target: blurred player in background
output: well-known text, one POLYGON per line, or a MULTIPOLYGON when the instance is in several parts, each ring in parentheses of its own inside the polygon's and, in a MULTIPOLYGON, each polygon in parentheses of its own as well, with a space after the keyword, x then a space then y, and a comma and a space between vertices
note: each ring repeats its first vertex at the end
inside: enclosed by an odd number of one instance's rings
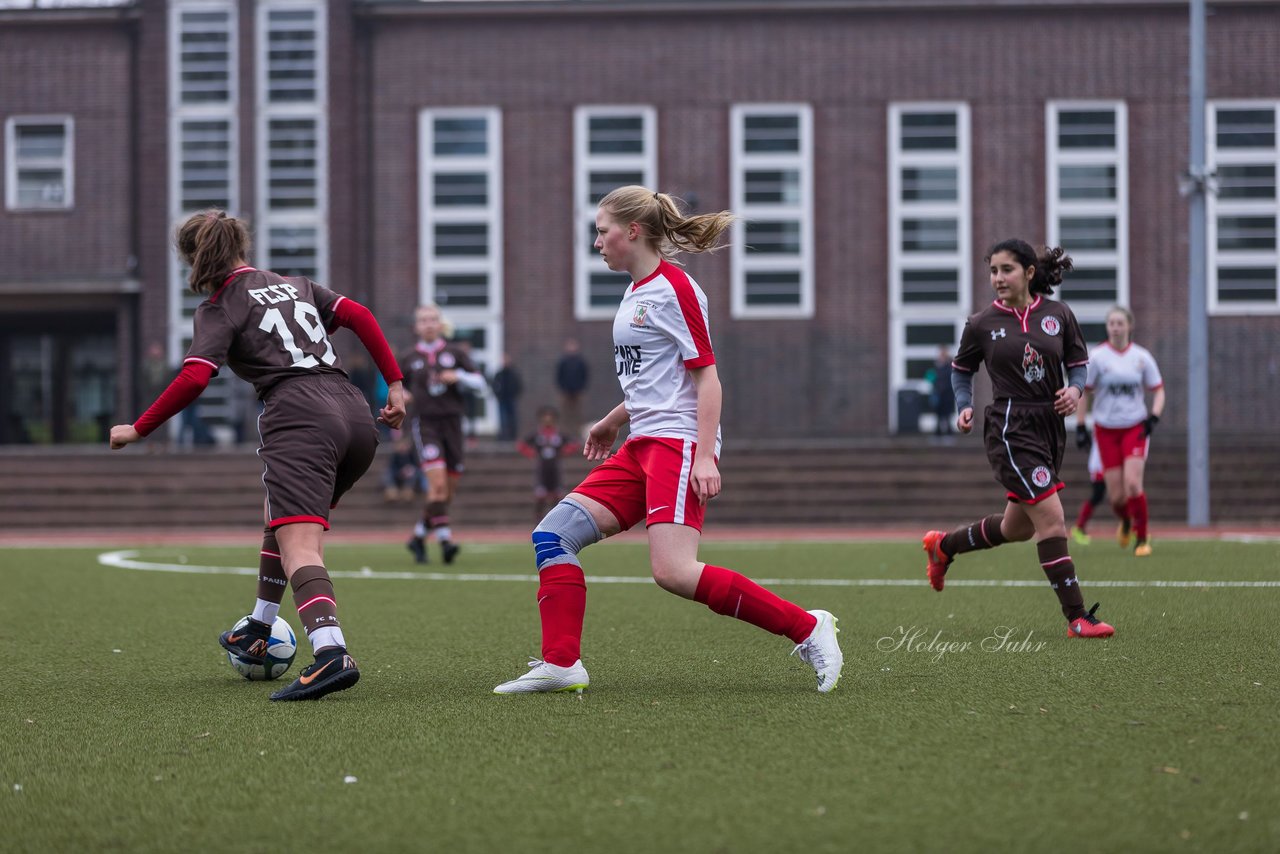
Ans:
POLYGON ((524 456, 535 461, 534 503, 536 520, 541 520, 550 506, 557 504, 563 497, 562 470, 562 459, 578 450, 578 442, 560 430, 557 410, 550 406, 542 406, 538 412, 539 423, 537 430, 517 442, 517 450, 524 456))
POLYGON ((1136 536, 1135 556, 1144 557, 1151 554, 1148 519, 1148 506, 1143 481, 1150 436, 1164 410, 1166 398, 1159 366, 1149 351, 1131 341, 1135 318, 1127 308, 1115 306, 1108 313, 1106 320, 1108 341, 1091 350, 1082 414, 1089 411, 1091 394, 1094 437, 1104 471, 1106 487, 1115 513, 1121 520, 1117 535, 1120 546, 1128 548, 1131 535, 1136 536), (1147 408, 1145 397, 1147 390, 1153 393, 1151 408, 1147 408))
POLYGON ((424 508, 407 544, 417 563, 428 563, 426 537, 434 531, 446 564, 453 562, 461 548, 452 541, 449 504, 464 468, 465 446, 463 423, 467 405, 465 392, 483 393, 486 381, 463 347, 446 339, 444 319, 438 306, 429 303, 416 309, 414 328, 418 341, 414 348, 402 356, 400 362, 409 392, 409 431, 416 445, 420 465, 427 481, 424 508))
POLYGON ((1102 465, 1097 446, 1092 440, 1082 414, 1077 429, 1076 441, 1077 449, 1089 448, 1087 468, 1090 477, 1091 489, 1089 497, 1081 504, 1075 524, 1071 530, 1072 538, 1081 545, 1091 544, 1091 537, 1087 532, 1087 525, 1095 509, 1106 497, 1107 492, 1102 465))
POLYGON ((303 277, 284 277, 248 266, 249 232, 243 222, 216 210, 193 215, 177 231, 177 247, 182 261, 190 266, 190 290, 208 297, 195 311, 192 343, 180 373, 136 423, 112 427, 109 446, 117 450, 146 436, 197 399, 223 365, 252 385, 265 406, 259 420, 266 498, 264 510, 266 525, 260 557, 257 601, 245 629, 221 634, 220 644, 251 664, 264 664, 269 636, 287 585, 291 586, 299 615, 316 657, 291 685, 270 695, 272 700, 311 700, 354 685, 360 676, 338 621, 334 589, 324 565, 322 535, 329 527, 329 511, 367 470, 374 458, 378 433, 366 399, 346 377, 327 335, 341 326, 354 330, 388 382, 387 402, 377 419, 394 428, 405 418, 401 371, 375 318, 365 307, 303 277))
POLYGON ((722 392, 709 335, 706 295, 694 280, 670 260, 679 252, 709 252, 734 218, 727 212, 684 217, 671 196, 633 185, 613 190, 602 199, 596 217, 596 247, 611 270, 628 273, 633 281, 624 294, 613 324, 615 362, 625 400, 590 428, 583 452, 588 459, 604 461, 542 520, 532 535, 540 581, 537 597, 542 626, 542 658, 531 661, 529 673, 494 688, 500 694, 582 690, 590 683, 580 652, 586 596, 585 578, 577 553, 593 543, 643 522, 647 525, 652 576, 663 589, 792 640, 802 659, 815 669, 821 693, 836 687, 843 661, 833 615, 825 611, 805 611, 731 570, 697 561, 705 504, 722 490, 718 466, 722 392), (611 451, 622 427, 630 421, 630 435, 615 454, 611 451))
POLYGON ((1109 637, 1115 630, 1094 615, 1098 605, 1086 611, 1069 548, 1063 508, 1057 493, 1063 486, 1059 476, 1065 448, 1064 417, 1075 411, 1083 393, 1088 355, 1076 318, 1066 304, 1048 298, 1072 263, 1061 248, 1048 249, 1039 255, 1023 240, 1007 240, 993 246, 988 256, 990 279, 997 300, 967 320, 953 366, 959 431, 969 433, 973 426, 972 379, 979 366, 985 365, 993 387, 994 402, 986 408, 983 430, 987 453, 996 480, 1006 488, 1008 501, 1003 514, 991 515, 951 532, 928 531, 923 539, 929 581, 935 590, 942 591, 947 570, 958 554, 1034 538, 1040 563, 1068 621, 1068 633, 1075 637, 1109 637))

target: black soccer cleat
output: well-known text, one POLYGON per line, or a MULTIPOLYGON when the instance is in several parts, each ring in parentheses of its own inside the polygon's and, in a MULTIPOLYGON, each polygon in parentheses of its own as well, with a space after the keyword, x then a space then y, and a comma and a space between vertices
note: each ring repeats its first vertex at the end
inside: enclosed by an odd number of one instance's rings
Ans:
POLYGON ((424 538, 415 536, 406 543, 406 547, 413 556, 415 563, 421 564, 425 564, 429 562, 424 538))
POLYGON ((265 665, 269 643, 271 627, 250 618, 244 627, 222 633, 219 638, 220 644, 229 652, 247 663, 255 665, 265 665))
POLYGON ((461 550, 460 546, 455 544, 451 541, 443 541, 441 544, 443 559, 445 564, 452 564, 461 550))
POLYGON ((359 679, 359 671, 353 658, 343 648, 337 648, 332 652, 319 657, 310 665, 304 669, 296 680, 285 688, 270 695, 271 701, 294 701, 319 699, 329 694, 355 686, 359 679))

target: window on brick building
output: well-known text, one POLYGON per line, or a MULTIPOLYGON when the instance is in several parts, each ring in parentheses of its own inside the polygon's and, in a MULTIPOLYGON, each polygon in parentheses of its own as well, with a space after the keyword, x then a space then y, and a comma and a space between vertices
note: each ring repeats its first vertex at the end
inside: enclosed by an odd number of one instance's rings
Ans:
POLYGON ((898 425, 899 391, 929 393, 929 376, 942 346, 954 355, 965 318, 971 312, 974 271, 971 263, 970 124, 968 105, 956 102, 906 103, 890 104, 888 116, 889 336, 890 357, 889 398, 890 425, 898 425))
POLYGON ((1066 275, 1055 296, 1067 302, 1080 322, 1090 347, 1105 340, 1105 314, 1113 304, 1129 305, 1127 108, 1122 101, 1051 101, 1046 106, 1046 243, 1063 247, 1073 259, 1074 270, 1066 275))
POLYGON ((6 120, 5 132, 6 192, 6 208, 10 210, 48 210, 69 209, 73 207, 73 144, 74 122, 70 116, 14 116, 6 120))
MULTIPOLYGON (((178 0, 169 4, 169 158, 169 216, 174 227, 198 210, 221 208, 235 215, 240 213, 238 185, 240 169, 238 99, 239 88, 237 27, 239 23, 236 0, 178 0)), ((189 348, 194 310, 204 298, 187 292, 188 270, 179 261, 175 248, 170 244, 167 356, 174 365, 189 348)), ((243 382, 226 370, 216 377, 200 398, 201 416, 210 422, 229 422, 232 415, 231 399, 232 385, 243 382)))
POLYGON ((761 319, 812 317, 814 309, 813 260, 813 211, 812 110, 808 104, 742 104, 731 108, 731 210, 741 218, 734 226, 730 249, 732 262, 732 317, 761 319))
MULTIPOLYGON (((455 328, 455 339, 471 342, 471 355, 490 376, 501 362, 503 342, 502 138, 501 113, 496 107, 425 109, 419 115, 419 144, 420 302, 437 302, 455 328)), ((492 402, 487 395, 476 425, 481 432, 489 432, 496 427, 492 402)))
POLYGON ((575 314, 578 319, 612 319, 630 279, 627 274, 610 271, 595 249, 595 217, 599 201, 609 192, 621 186, 640 185, 657 189, 656 116, 653 108, 645 106, 582 106, 575 110, 574 139, 575 278, 575 314))
POLYGON ((1277 224, 1280 219, 1280 198, 1277 193, 1277 173, 1280 169, 1280 149, 1277 145, 1278 103, 1254 101, 1213 101, 1208 112, 1208 166, 1216 176, 1217 192, 1208 196, 1208 309, 1215 314, 1280 313, 1280 255, 1278 251, 1277 224))

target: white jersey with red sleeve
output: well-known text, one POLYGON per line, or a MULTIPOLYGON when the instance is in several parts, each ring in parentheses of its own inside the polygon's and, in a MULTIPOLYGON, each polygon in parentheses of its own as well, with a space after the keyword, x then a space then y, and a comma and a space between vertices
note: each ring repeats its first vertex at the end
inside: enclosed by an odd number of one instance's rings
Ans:
MULTIPOLYGON (((710 339, 706 295, 692 278, 677 266, 663 259, 653 274, 627 288, 616 315, 613 328, 616 367, 630 421, 630 435, 685 439, 697 442, 697 395, 690 370, 716 363, 710 339)), ((717 426, 716 455, 720 450, 720 432, 717 426)))
POLYGON ((1123 350, 1117 350, 1107 341, 1090 352, 1086 387, 1094 396, 1092 411, 1095 425, 1113 429, 1126 429, 1142 422, 1149 416, 1145 400, 1146 391, 1158 389, 1164 384, 1157 364, 1149 351, 1139 345, 1131 344, 1123 350))

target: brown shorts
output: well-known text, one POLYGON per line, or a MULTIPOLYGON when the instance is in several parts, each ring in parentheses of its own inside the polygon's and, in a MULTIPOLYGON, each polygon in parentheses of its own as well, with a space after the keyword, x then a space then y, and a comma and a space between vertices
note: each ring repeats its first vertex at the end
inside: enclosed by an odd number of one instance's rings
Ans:
POLYGON ((258 423, 263 445, 257 452, 263 461, 269 523, 272 528, 296 522, 318 523, 329 529, 328 513, 369 468, 375 455, 378 442, 377 431, 366 399, 343 375, 327 374, 290 379, 276 386, 268 395, 258 423))
POLYGON ((440 417, 414 417, 409 428, 417 449, 420 466, 425 471, 442 467, 452 474, 460 474, 464 469, 464 440, 462 428, 462 419, 460 415, 440 417))
POLYGON ((1053 411, 1053 405, 1006 400, 996 401, 985 409, 984 435, 987 453, 995 479, 1005 487, 1010 500, 1026 504, 1034 504, 1064 488, 1059 476, 1064 453, 1066 436, 1063 419, 1053 411))

